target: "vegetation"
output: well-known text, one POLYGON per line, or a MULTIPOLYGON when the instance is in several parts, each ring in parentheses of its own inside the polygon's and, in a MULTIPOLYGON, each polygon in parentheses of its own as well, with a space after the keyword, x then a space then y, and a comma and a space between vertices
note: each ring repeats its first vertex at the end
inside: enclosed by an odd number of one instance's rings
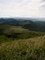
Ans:
POLYGON ((4 43, 1 43, 0 46, 0 60, 45 60, 45 36, 41 36, 41 37, 32 38, 28 39, 21 39, 8 42, 4 43))
POLYGON ((35 21, 28 19, 29 20, 21 19, 22 20, 18 19, 12 19, 14 18, 5 19, 7 18, 3 19, 5 18, 0 18, 0 25, 9 25, 16 26, 20 26, 26 29, 33 31, 38 31, 45 32, 45 21, 35 21))
POLYGON ((26 21, 18 21, 13 19, 8 19, 6 20, 6 19, 2 19, 0 20, 0 60, 45 60, 45 32, 44 31, 45 31, 45 28, 43 28, 45 26, 45 24, 44 24, 45 22, 32 22, 32 21, 28 21, 26 20, 26 21), (8 21, 9 20, 9 21, 8 21), (37 24, 38 24, 38 25, 37 24), (41 24, 41 25, 40 25, 41 24), (41 32, 42 31, 42 32, 41 32))
POLYGON ((27 29, 22 28, 21 26, 17 26, 7 25, 0 25, 0 43, 8 41, 13 41, 11 40, 18 39, 16 40, 21 39, 25 39, 32 38, 40 36, 44 36, 45 34, 44 32, 41 32, 31 31, 27 29))

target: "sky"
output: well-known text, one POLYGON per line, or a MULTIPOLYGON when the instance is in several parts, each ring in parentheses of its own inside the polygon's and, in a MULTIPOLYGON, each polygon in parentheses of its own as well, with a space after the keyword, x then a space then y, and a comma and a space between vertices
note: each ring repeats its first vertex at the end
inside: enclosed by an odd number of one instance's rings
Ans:
POLYGON ((35 18, 33 17, 38 18, 45 18, 45 0, 0 0, 0 17, 32 17, 35 18))

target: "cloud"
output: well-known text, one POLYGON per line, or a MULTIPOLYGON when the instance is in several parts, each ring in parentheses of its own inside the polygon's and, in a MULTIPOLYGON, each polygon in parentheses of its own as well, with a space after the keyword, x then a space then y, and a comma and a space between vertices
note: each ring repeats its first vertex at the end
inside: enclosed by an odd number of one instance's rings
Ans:
POLYGON ((43 5, 45 4, 41 2, 40 4, 40 1, 42 0, 0 0, 0 16, 9 16, 14 17, 12 16, 23 17, 44 17, 44 15, 45 13, 41 12, 41 10, 43 11, 42 7, 44 7, 45 8, 43 5), (40 8, 41 8, 42 9, 40 9, 40 8))
POLYGON ((41 2, 45 2, 45 0, 41 0, 41 2))
POLYGON ((18 4, 29 2, 32 0, 0 0, 0 3, 3 4, 14 3, 18 3, 16 4, 20 3, 18 4))
POLYGON ((40 9, 43 11, 45 11, 45 0, 41 0, 41 4, 40 9))
POLYGON ((41 12, 42 10, 45 14, 45 4, 41 6, 41 12))
POLYGON ((45 5, 44 3, 41 7, 45 9, 45 5))

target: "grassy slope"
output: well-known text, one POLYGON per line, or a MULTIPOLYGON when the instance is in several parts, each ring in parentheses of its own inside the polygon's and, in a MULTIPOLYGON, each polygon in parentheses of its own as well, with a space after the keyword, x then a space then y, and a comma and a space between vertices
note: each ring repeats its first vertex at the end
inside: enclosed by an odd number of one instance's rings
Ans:
POLYGON ((30 31, 27 29, 22 28, 24 27, 18 26, 6 25, 0 25, 0 43, 8 41, 11 41, 15 39, 26 39, 35 37, 40 36, 41 36, 45 35, 45 33, 43 32, 30 31))
POLYGON ((45 60, 45 36, 40 36, 42 37, 38 37, 27 39, 21 39, 8 42, 4 43, 1 43, 0 46, 0 60, 45 60))
POLYGON ((20 26, 16 26, 8 25, 0 25, 0 29, 2 29, 4 33, 10 34, 8 33, 14 33, 12 32, 17 33, 28 32, 29 30, 28 29, 24 29, 24 28, 20 26))
POLYGON ((0 60, 42 60, 40 59, 45 60, 45 36, 42 35, 45 35, 45 33, 41 32, 38 32, 30 31, 21 27, 22 26, 18 26, 6 25, 0 25, 0 29, 1 29, 3 30, 0 30, 0 55, 0 60), (3 35, 1 35, 3 33, 4 32, 4 33, 9 34, 11 34, 11 36, 9 39, 7 36, 3 35), (17 33, 16 38, 17 39, 14 38, 15 36, 14 32, 15 33, 17 33), (22 33, 24 34, 19 34, 18 36, 18 33, 22 33), (3 32, 1 34, 1 31, 3 31, 3 32), (42 37, 37 37, 40 36, 42 37))

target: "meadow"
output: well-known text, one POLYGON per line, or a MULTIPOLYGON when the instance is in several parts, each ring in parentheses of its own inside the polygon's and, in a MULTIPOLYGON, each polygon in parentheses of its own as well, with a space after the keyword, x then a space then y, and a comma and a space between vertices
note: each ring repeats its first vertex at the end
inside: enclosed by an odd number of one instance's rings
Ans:
MULTIPOLYGON (((22 27, 24 26, 18 25, 20 26, 6 24, 0 24, 0 60, 45 60, 45 32, 37 31, 30 30, 28 29, 22 27)), ((26 22, 25 24, 27 24, 26 22)))
POLYGON ((19 40, 14 39, 13 41, 9 41, 4 43, 4 42, 0 44, 0 60, 45 60, 45 36, 40 36, 42 37, 38 37, 26 39, 17 39, 19 40))

